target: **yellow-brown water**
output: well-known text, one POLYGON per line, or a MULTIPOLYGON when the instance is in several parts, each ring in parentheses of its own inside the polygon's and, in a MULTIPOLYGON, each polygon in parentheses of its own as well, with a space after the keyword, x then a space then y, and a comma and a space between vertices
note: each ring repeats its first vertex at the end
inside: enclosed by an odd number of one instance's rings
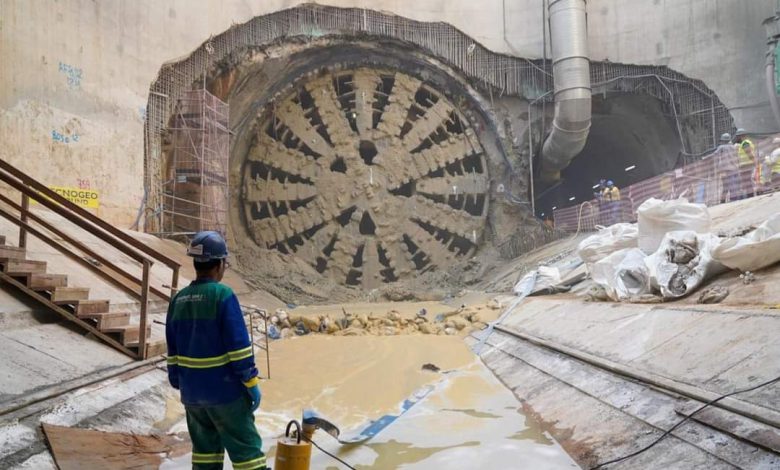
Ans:
MULTIPOLYGON (((325 449, 337 455, 358 469, 472 469, 479 465, 499 469, 522 468, 577 468, 561 448, 533 422, 522 414, 519 402, 468 349, 461 338, 431 335, 336 337, 322 335, 301 337, 271 343, 271 379, 262 381, 263 400, 256 418, 269 460, 273 461, 276 440, 290 419, 300 419, 302 408, 313 408, 339 426, 345 435, 384 415, 398 413, 400 404, 422 386, 430 384, 436 387, 430 394, 371 440, 362 444, 345 446, 320 431, 313 437, 325 449), (442 371, 432 372, 421 368, 426 363, 435 364, 442 371)), ((312 469, 341 469, 346 468, 318 450, 313 448, 312 469)), ((163 466, 170 469, 187 468, 185 460, 163 466)), ((259 365, 264 365, 264 351, 257 350, 255 359, 259 365)))

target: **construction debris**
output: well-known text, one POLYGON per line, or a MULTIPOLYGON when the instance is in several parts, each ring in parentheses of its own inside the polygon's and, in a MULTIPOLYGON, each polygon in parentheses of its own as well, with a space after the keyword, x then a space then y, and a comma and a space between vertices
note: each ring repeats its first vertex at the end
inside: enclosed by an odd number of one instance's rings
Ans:
MULTIPOLYGON (((353 314, 342 308, 342 316, 335 316, 330 314, 310 315, 291 315, 280 308, 269 318, 268 331, 270 339, 281 339, 312 334, 321 334, 339 336, 361 336, 365 335, 386 336, 413 334, 438 335, 457 335, 461 336, 483 329, 499 310, 501 305, 498 300, 492 299, 483 306, 464 306, 441 313, 430 319, 423 308, 413 315, 403 314, 397 310, 392 309, 382 314, 353 314)), ((265 334, 263 322, 255 322, 255 331, 265 334)))
POLYGON ((729 294, 728 288, 721 286, 711 286, 703 290, 699 296, 697 302, 701 304, 713 304, 722 302, 729 294))

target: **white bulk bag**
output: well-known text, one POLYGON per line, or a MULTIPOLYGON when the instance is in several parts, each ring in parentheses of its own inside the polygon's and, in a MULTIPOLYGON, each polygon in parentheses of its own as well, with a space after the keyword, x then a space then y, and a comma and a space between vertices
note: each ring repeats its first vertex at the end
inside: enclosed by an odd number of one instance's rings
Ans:
POLYGON ((697 233, 710 233, 711 219, 706 205, 689 203, 686 199, 682 198, 675 200, 666 201, 650 198, 637 208, 638 220, 638 246, 644 253, 649 255, 656 252, 667 232, 687 230, 697 233))

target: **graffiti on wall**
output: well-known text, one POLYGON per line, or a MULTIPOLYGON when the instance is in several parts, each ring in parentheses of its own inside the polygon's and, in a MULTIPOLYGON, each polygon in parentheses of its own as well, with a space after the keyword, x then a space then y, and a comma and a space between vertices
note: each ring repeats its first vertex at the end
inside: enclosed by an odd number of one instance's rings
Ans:
POLYGON ((81 84, 82 76, 82 69, 73 66, 59 61, 59 71, 64 74, 67 80, 68 86, 73 89, 80 88, 81 84))
POLYGON ((78 142, 80 138, 79 134, 74 132, 74 133, 59 132, 59 131, 53 129, 51 133, 53 143, 54 142, 65 143, 65 144, 78 142))

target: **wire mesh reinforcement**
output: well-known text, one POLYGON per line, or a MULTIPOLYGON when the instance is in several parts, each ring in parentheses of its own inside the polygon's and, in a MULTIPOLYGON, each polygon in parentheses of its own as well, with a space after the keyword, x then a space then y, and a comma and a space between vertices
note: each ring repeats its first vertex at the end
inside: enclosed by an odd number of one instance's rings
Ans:
MULTIPOLYGON (((334 36, 359 38, 363 37, 398 40, 417 46, 424 52, 459 70, 476 84, 493 92, 532 99, 545 95, 552 86, 550 64, 491 52, 451 25, 439 22, 427 23, 359 8, 338 8, 308 4, 258 17, 230 29, 206 42, 185 59, 163 65, 158 76, 151 86, 148 100, 145 133, 145 188, 148 194, 145 222, 146 231, 159 231, 162 209, 162 148, 163 134, 178 101, 186 91, 209 72, 210 68, 241 48, 268 45, 286 38, 334 36)), ((591 76, 595 91, 619 91, 650 94, 663 101, 676 122, 682 140, 685 153, 698 154, 712 148, 718 135, 734 128, 731 116, 716 95, 699 80, 692 80, 665 67, 604 63, 592 63, 591 76)))
POLYGON ((596 230, 596 226, 607 226, 620 222, 636 222, 636 208, 651 198, 667 200, 684 197, 691 202, 704 204, 710 206, 774 191, 780 189, 780 173, 772 171, 772 165, 765 164, 764 159, 777 146, 770 137, 758 143, 757 149, 760 165, 748 165, 740 166, 738 172, 726 172, 718 166, 716 158, 707 156, 691 164, 655 176, 624 188, 620 188, 621 198, 617 201, 594 199, 577 205, 553 210, 554 224, 557 230, 569 232, 596 230))

